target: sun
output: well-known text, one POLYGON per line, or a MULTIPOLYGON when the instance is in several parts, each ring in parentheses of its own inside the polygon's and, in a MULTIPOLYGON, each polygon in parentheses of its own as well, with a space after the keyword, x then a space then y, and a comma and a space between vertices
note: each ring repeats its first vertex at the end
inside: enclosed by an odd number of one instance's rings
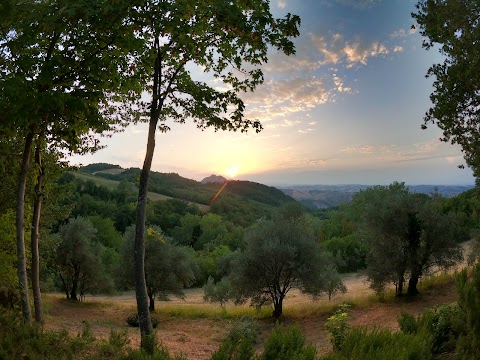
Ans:
POLYGON ((231 164, 230 167, 224 169, 224 173, 231 178, 235 177, 238 173, 239 172, 239 168, 238 165, 234 164, 231 164))

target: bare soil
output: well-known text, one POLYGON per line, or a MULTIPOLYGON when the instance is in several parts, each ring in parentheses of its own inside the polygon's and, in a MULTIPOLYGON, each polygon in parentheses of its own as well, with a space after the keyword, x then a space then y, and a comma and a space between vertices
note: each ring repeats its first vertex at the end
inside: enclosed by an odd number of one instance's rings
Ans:
MULTIPOLYGON (((365 276, 353 274, 345 276, 345 283, 349 292, 334 297, 331 301, 324 297, 313 299, 294 290, 286 296, 284 307, 285 315, 281 321, 288 325, 297 323, 310 344, 314 344, 320 354, 328 353, 331 349, 328 333, 325 329, 325 324, 335 305, 346 301, 360 304, 351 310, 349 323, 353 326, 365 326, 369 328, 382 327, 398 330, 397 318, 403 312, 418 315, 425 309, 437 305, 456 301, 455 285, 453 279, 445 282, 440 286, 421 292, 414 300, 406 299, 396 299, 383 302, 368 301, 368 297, 374 294, 367 284, 365 276)), ((45 329, 59 331, 64 329, 74 336, 81 333, 84 327, 84 322, 88 321, 96 338, 108 338, 111 331, 127 331, 131 347, 139 347, 140 339, 138 328, 127 327, 125 319, 135 313, 135 297, 133 293, 109 297, 99 296, 86 298, 85 302, 79 303, 67 300, 60 294, 45 294, 46 311, 45 329)), ((156 337, 173 353, 182 353, 192 360, 208 359, 227 335, 233 321, 222 317, 192 317, 168 315, 161 311, 154 316, 159 320, 156 337)), ((157 309, 170 307, 174 308, 183 306, 198 307, 218 306, 206 304, 203 300, 203 293, 201 289, 193 289, 187 291, 185 300, 177 300, 157 303, 157 309)), ((260 351, 264 341, 275 325, 273 319, 260 319, 260 351)))

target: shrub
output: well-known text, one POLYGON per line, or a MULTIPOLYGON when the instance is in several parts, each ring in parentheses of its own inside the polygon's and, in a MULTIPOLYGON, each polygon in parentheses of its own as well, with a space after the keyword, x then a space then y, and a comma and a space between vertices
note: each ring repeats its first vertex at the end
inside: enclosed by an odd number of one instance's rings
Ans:
POLYGON ((344 340, 339 354, 324 358, 329 360, 340 359, 350 359, 375 360, 379 359, 386 360, 427 360, 431 359, 431 342, 429 337, 421 334, 406 334, 401 332, 393 333, 389 330, 378 330, 369 331, 363 328, 354 328, 349 331, 344 340))
POLYGON ((258 334, 258 327, 256 321, 249 317, 245 317, 237 321, 233 324, 228 336, 223 342, 218 350, 212 355, 211 360, 247 360, 252 358, 255 352, 254 347, 258 334))
POLYGON ((414 316, 407 314, 402 314, 398 319, 401 331, 406 334, 419 334, 423 333, 431 338, 432 344, 432 351, 436 354, 446 352, 452 352, 455 348, 456 342, 463 328, 463 322, 459 308, 456 304, 444 304, 424 311, 421 316, 416 320, 414 316))
POLYGON ((330 332, 330 339, 333 346, 334 351, 340 351, 344 340, 348 330, 350 327, 347 322, 348 316, 348 312, 350 305, 346 304, 341 304, 331 317, 329 317, 327 322, 325 325, 326 329, 330 332))
POLYGON ((473 270, 471 278, 468 278, 466 268, 457 276, 456 282, 458 295, 458 302, 461 314, 464 321, 463 331, 459 338, 457 345, 457 353, 460 359, 480 359, 480 263, 477 263, 473 270))
POLYGON ((297 325, 286 328, 277 324, 267 341, 263 355, 260 358, 260 360, 312 360, 316 359, 316 350, 314 346, 309 345, 305 345, 305 338, 297 325))
MULTIPOLYGON (((126 320, 129 326, 134 327, 139 327, 139 323, 138 314, 137 315, 129 316, 126 320)), ((151 317, 151 321, 153 329, 154 328, 156 328, 158 324, 158 320, 154 319, 156 318, 151 317)))

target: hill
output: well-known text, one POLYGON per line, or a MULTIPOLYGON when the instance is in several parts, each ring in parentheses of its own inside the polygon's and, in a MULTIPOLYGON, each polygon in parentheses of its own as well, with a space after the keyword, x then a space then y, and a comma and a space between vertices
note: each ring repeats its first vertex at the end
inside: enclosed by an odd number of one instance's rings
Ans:
MULTIPOLYGON (((169 173, 151 172, 149 186, 149 198, 154 201, 158 200, 177 199, 196 204, 204 211, 215 213, 238 225, 248 226, 263 216, 268 215, 280 206, 296 201, 276 188, 249 181, 227 181, 225 187, 223 183, 203 183, 190 179, 185 178, 175 173, 169 173)), ((90 174, 85 174, 82 168, 75 174, 95 181, 102 186, 116 186, 123 180, 138 186, 140 172, 140 168, 121 169, 117 164, 109 167, 104 164, 97 166, 93 165, 94 172, 92 172, 92 165, 89 165, 90 174)))

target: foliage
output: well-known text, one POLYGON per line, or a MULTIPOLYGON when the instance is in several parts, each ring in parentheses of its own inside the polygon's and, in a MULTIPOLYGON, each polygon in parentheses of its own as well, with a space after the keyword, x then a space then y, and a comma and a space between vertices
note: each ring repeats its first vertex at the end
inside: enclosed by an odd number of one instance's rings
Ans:
POLYGON ((442 202, 436 194, 431 197, 410 192, 403 183, 394 183, 389 186, 375 186, 362 191, 355 195, 349 209, 357 218, 362 231, 361 236, 367 243, 368 250, 367 261, 367 274, 374 290, 382 292, 388 283, 394 283, 396 287, 396 295, 402 295, 404 282, 408 279, 408 295, 415 295, 417 291, 417 285, 420 277, 425 274, 434 266, 448 268, 461 258, 461 251, 454 238, 455 218, 453 214, 444 214, 441 207, 442 202))
POLYGON ((456 343, 464 325, 459 307, 455 304, 444 304, 424 311, 417 319, 411 315, 402 313, 398 320, 401 331, 407 334, 418 334, 425 333, 431 338, 432 352, 436 354, 447 352, 451 352, 455 349, 456 343))
POLYGON ((203 287, 204 295, 203 300, 211 302, 218 302, 222 308, 226 308, 225 307, 226 302, 234 297, 232 291, 232 287, 227 277, 224 277, 215 284, 213 277, 209 277, 207 283, 203 287))
POLYGON ((99 359, 98 358, 114 360, 186 360, 184 356, 178 355, 173 358, 163 346, 157 346, 153 355, 149 355, 140 350, 128 347, 128 340, 125 332, 117 333, 112 330, 108 340, 96 340, 92 335, 86 321, 82 331, 76 336, 69 336, 67 331, 54 332, 45 330, 41 327, 25 325, 17 315, 0 309, 0 355, 0 359, 12 359, 25 358, 43 360, 99 359))
POLYGON ((237 302, 243 302, 250 298, 252 305, 261 306, 272 302, 274 307, 273 316, 278 317, 282 314, 283 299, 293 286, 304 292, 315 296, 327 290, 327 285, 325 279, 325 274, 330 264, 329 258, 315 241, 312 231, 306 224, 306 220, 302 206, 294 204, 280 209, 273 220, 260 220, 246 235, 247 247, 234 261, 232 265, 232 272, 229 276, 237 302))
POLYGON ((431 346, 430 339, 421 335, 405 334, 401 332, 392 332, 391 330, 381 329, 370 331, 364 328, 353 328, 347 334, 342 344, 341 351, 328 356, 322 357, 322 360, 344 360, 351 359, 374 360, 380 359, 385 360, 429 360, 432 358, 431 353, 431 346))
POLYGON ((0 289, 6 291, 15 289, 17 280, 16 275, 16 269, 15 264, 17 256, 16 256, 15 233, 15 215, 13 210, 8 210, 1 214, 0 215, 0 289))
POLYGON ((263 354, 260 357, 261 360, 312 360, 316 359, 316 350, 314 346, 305 344, 305 338, 301 332, 299 326, 285 327, 277 324, 267 340, 263 354))
POLYGON ((67 297, 76 300, 80 300, 79 296, 81 297, 88 292, 94 293, 99 292, 109 292, 113 290, 113 282, 104 271, 100 256, 104 249, 103 245, 93 243, 97 232, 90 220, 80 217, 75 218, 71 218, 68 223, 60 227, 58 234, 59 240, 56 250, 55 257, 55 263, 67 297))
POLYGON ((258 334, 258 326, 252 318, 244 317, 234 322, 226 339, 222 343, 220 347, 216 352, 212 354, 211 360, 245 360, 252 359, 255 353, 254 344, 255 346, 258 334))
POLYGON ((478 127, 480 100, 479 94, 480 88, 480 76, 478 71, 480 44, 478 40, 480 36, 478 21, 480 14, 480 6, 477 0, 458 1, 454 0, 420 0, 417 5, 417 12, 412 15, 417 22, 421 33, 425 39, 422 46, 428 50, 438 44, 440 53, 445 57, 443 63, 435 64, 428 69, 427 76, 434 76, 434 90, 430 97, 433 105, 425 114, 423 129, 429 123, 435 123, 443 132, 442 141, 459 144, 462 148, 466 162, 473 169, 474 175, 478 178, 480 174, 480 134, 478 127))
MULTIPOLYGON (((137 313, 136 315, 129 316, 126 320, 127 324, 132 327, 139 327, 139 321, 137 313)), ((151 319, 152 327, 155 328, 158 326, 158 320, 152 317, 151 319)))
POLYGON ((352 234, 342 237, 333 237, 322 242, 321 245, 337 259, 338 271, 342 273, 355 272, 367 268, 366 260, 368 251, 366 243, 360 240, 358 234, 352 234))
POLYGON ((465 322, 464 324, 463 331, 458 342, 457 349, 457 354, 464 359, 478 359, 480 356, 480 264, 476 264, 470 279, 468 278, 466 269, 462 270, 457 277, 458 306, 465 322))
MULTIPOLYGON (((183 292, 183 288, 192 284, 195 279, 194 275, 196 271, 194 261, 190 254, 186 249, 176 245, 168 238, 164 236, 158 227, 150 227, 147 232, 145 242, 145 275, 147 286, 148 295, 150 300, 150 310, 154 311, 154 298, 167 299, 169 295, 174 295, 180 298, 184 296, 183 292)), ((122 259, 119 273, 123 285, 128 287, 134 285, 133 270, 133 264, 134 234, 135 228, 132 226, 126 229, 124 237, 124 242, 121 252, 122 259)))
POLYGON ((329 331, 330 335, 330 340, 333 346, 334 351, 339 351, 342 349, 342 345, 344 341, 350 326, 347 321, 350 305, 346 304, 341 304, 335 311, 333 315, 329 317, 324 327, 329 331))

